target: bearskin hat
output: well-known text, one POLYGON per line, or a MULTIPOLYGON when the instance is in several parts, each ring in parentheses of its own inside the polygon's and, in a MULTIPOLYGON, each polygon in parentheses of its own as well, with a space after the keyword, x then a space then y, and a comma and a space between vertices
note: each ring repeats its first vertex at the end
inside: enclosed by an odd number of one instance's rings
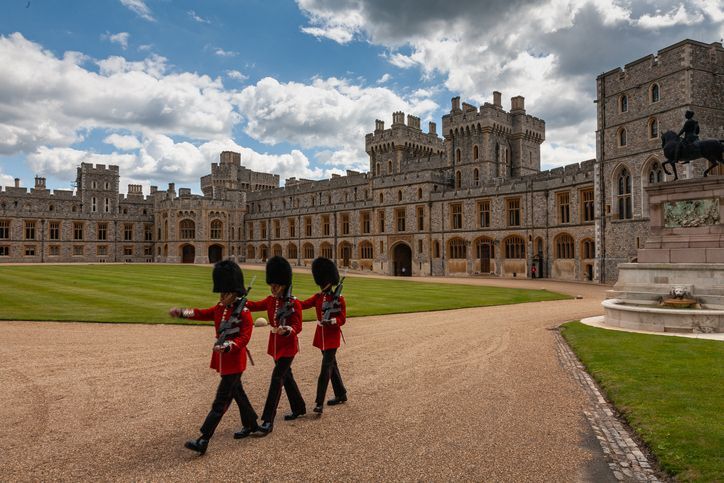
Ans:
POLYGON ((245 292, 243 274, 238 264, 231 260, 224 260, 215 264, 212 275, 213 279, 213 292, 234 292, 244 294, 245 292))
POLYGON ((690 110, 687 110, 685 113, 685 117, 686 119, 690 119, 694 116, 694 112, 690 110))
POLYGON ((340 279, 338 269, 333 261, 324 257, 318 257, 312 261, 312 272, 315 282, 318 286, 323 287, 329 284, 336 285, 338 284, 340 279))
POLYGON ((269 258, 266 265, 266 284, 275 284, 288 286, 291 285, 292 279, 292 270, 288 261, 284 258, 280 256, 274 256, 269 258))

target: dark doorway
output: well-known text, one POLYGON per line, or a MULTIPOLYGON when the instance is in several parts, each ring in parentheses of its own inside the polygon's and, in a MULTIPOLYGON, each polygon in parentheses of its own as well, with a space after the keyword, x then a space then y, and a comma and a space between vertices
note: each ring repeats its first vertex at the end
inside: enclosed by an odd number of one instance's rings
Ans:
POLYGON ((208 251, 208 255, 209 263, 215 263, 222 260, 223 256, 223 247, 217 244, 209 246, 208 251))
POLYGON ((478 246, 478 255, 480 259, 480 273, 487 274, 491 272, 491 265, 490 261, 493 256, 493 249, 491 243, 483 241, 478 246))
POLYGON ((402 242, 394 247, 394 276, 411 276, 411 263, 412 255, 411 248, 402 242))
POLYGON ((182 263, 194 263, 195 259, 195 247, 192 245, 183 245, 182 248, 182 263))
POLYGON ((587 264, 586 267, 586 272, 588 282, 593 280, 593 265, 589 264, 587 264))
POLYGON ((352 246, 346 243, 341 246, 341 250, 342 266, 344 267, 348 267, 350 266, 350 262, 352 251, 352 246))

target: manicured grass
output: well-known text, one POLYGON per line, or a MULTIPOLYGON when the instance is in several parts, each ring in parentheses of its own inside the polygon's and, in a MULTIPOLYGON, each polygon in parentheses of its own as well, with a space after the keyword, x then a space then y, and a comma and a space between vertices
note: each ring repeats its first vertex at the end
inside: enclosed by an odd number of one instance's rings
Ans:
MULTIPOLYGON (((167 314, 169 307, 211 307, 218 299, 218 295, 212 293, 211 266, 191 265, 98 265, 0 266, 0 320, 41 320, 154 323, 179 323, 179 319, 170 319, 167 314)), ((348 304, 348 316, 360 316, 425 311, 563 299, 567 296, 542 290, 529 290, 461 285, 414 283, 407 280, 382 280, 349 276, 346 281, 343 294, 348 304)), ((310 274, 294 274, 293 293, 300 298, 307 298, 318 290, 310 274)), ((257 276, 250 298, 258 301, 269 294, 264 273, 246 270, 244 274, 248 286, 253 276, 257 276)), ((305 320, 316 319, 314 311, 308 309, 305 313, 305 320)), ((254 317, 267 315, 258 312, 254 317)))
POLYGON ((588 370, 599 383, 609 398, 658 458, 664 470, 682 481, 724 481, 724 343, 720 341, 638 334, 599 329, 574 322, 563 325, 562 333, 588 370))

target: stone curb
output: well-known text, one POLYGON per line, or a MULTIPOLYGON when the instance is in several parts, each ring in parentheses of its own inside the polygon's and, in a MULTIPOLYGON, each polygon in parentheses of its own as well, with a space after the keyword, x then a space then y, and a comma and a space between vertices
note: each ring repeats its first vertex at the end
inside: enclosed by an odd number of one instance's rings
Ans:
POLYGON ((617 418, 612 406, 607 402, 597 384, 587 372, 558 330, 555 333, 557 355, 562 365, 573 377, 576 382, 581 386, 588 397, 590 405, 584 413, 600 445, 615 478, 619 481, 635 481, 658 482, 662 481, 656 476, 656 463, 652 462, 641 449, 631 435, 631 430, 617 418))

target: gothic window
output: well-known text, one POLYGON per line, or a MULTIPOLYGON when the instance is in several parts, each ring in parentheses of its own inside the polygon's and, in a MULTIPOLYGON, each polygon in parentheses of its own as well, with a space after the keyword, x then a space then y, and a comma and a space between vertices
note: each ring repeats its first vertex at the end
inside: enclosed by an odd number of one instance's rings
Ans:
POLYGON ((455 175, 455 187, 456 189, 460 189, 461 187, 461 171, 457 171, 455 175))
POLYGON ((323 243, 320 247, 321 256, 330 259, 334 258, 333 257, 333 253, 332 246, 328 243, 323 243))
POLYGON ((448 246, 448 259, 463 259, 467 258, 466 253, 466 242, 462 239, 456 238, 449 241, 448 246))
POLYGON ((517 235, 513 235, 505 239, 504 243, 505 253, 505 259, 525 259, 525 243, 523 238, 517 235))
POLYGON ((217 240, 222 238, 223 226, 222 222, 219 220, 214 220, 211 222, 210 231, 210 238, 213 239, 217 240))
POLYGON ((417 193, 417 197, 418 199, 422 199, 422 189, 420 188, 418 188, 417 193))
POLYGON ((556 258, 563 259, 570 259, 574 258, 574 243, 573 238, 568 234, 564 233, 555 238, 556 253, 555 251, 556 258))
POLYGON ((625 128, 620 128, 617 133, 617 137, 618 145, 619 147, 623 147, 627 145, 627 133, 625 128))
POLYGON ((314 257, 314 247, 311 243, 307 243, 303 245, 303 250, 304 258, 307 259, 313 259, 314 257))
POLYGON ((360 259, 373 259, 373 246, 369 241, 365 241, 360 243, 359 251, 359 255, 360 259))
POLYGON ((650 139, 653 139, 658 138, 658 122, 656 118, 653 118, 648 121, 648 135, 650 139))
POLYGON ((289 260, 290 259, 294 259, 298 258, 298 252, 297 247, 294 243, 290 243, 287 248, 287 252, 289 260))
POLYGON ((282 255, 282 249, 281 245, 277 244, 274 244, 272 247, 272 255, 281 257, 282 255))
POLYGON ((651 85, 650 92, 650 102, 653 103, 658 102, 660 99, 660 89, 658 84, 656 83, 655 83, 651 85))
POLYGON ((195 223, 189 219, 185 219, 180 222, 180 239, 195 239, 195 223))
POLYGON ((621 95, 619 99, 619 112, 623 113, 628 111, 628 97, 625 95, 621 95))
POLYGON ((419 206, 416 208, 417 218, 417 227, 418 231, 423 231, 424 229, 424 213, 425 211, 423 206, 419 206))
POLYGON ((401 190, 399 190, 398 193, 398 201, 402 201, 403 195, 401 190))
POLYGON ((479 157, 479 149, 477 145, 474 145, 473 148, 473 157, 476 161, 479 157))
POLYGON ((617 193, 618 219, 632 219, 632 184, 631 175, 625 167, 619 174, 617 181, 617 193))
POLYGON ((649 184, 658 183, 664 181, 664 175, 663 170, 661 166, 657 160, 651 166, 648 174, 648 178, 649 184))
POLYGON ((461 151, 459 148, 456 150, 455 157, 456 163, 459 163, 461 160, 461 151))
POLYGON ((476 167, 473 172, 473 181, 475 186, 478 186, 479 182, 479 171, 476 167))
POLYGON ((388 174, 392 174, 392 161, 390 161, 392 160, 388 161, 388 168, 387 172, 388 174))
POLYGON ((582 259, 595 259, 595 242, 591 239, 584 239, 582 242, 582 259))

